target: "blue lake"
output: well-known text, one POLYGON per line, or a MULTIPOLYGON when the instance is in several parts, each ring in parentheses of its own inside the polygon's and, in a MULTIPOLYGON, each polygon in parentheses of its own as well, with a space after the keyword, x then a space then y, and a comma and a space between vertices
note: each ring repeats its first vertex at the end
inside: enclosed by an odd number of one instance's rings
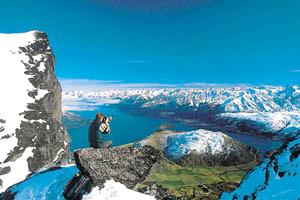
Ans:
MULTIPOLYGON (((113 120, 111 123, 111 133, 109 136, 110 140, 112 140, 114 146, 118 146, 124 144, 135 142, 143 139, 156 131, 161 125, 166 124, 170 125, 171 129, 178 131, 185 131, 192 130, 192 127, 187 125, 182 122, 174 121, 168 120, 170 119, 152 117, 139 114, 134 115, 124 111, 114 106, 105 105, 98 107, 98 110, 94 111, 71 111, 88 121, 88 122, 94 120, 96 112, 100 112, 107 116, 112 116, 113 120)), ((82 126, 68 129, 68 132, 71 138, 71 150, 89 147, 88 140, 88 133, 89 123, 86 123, 82 126)))
POLYGON ((256 148, 260 153, 260 157, 263 158, 264 154, 268 151, 270 151, 279 148, 282 144, 282 142, 280 141, 273 140, 269 138, 251 135, 236 133, 226 133, 227 135, 243 144, 256 148))
MULTIPOLYGON (((97 110, 89 111, 71 111, 82 118, 88 122, 83 125, 75 128, 69 128, 68 132, 71 138, 71 150, 89 147, 88 140, 88 133, 89 123, 94 119, 97 112, 101 112, 106 116, 112 116, 113 120, 111 123, 111 133, 109 137, 113 142, 113 146, 118 146, 124 144, 135 142, 143 139, 156 131, 162 124, 169 124, 172 130, 181 131, 190 131, 190 130, 202 128, 203 127, 193 127, 189 124, 182 122, 160 117, 152 117, 148 115, 135 113, 133 114, 117 107, 112 105, 103 105, 99 106, 97 110)), ((259 150, 262 156, 266 151, 275 149, 281 146, 281 141, 275 141, 268 138, 251 135, 242 134, 236 133, 225 133, 234 139, 242 143, 255 148, 259 150)))

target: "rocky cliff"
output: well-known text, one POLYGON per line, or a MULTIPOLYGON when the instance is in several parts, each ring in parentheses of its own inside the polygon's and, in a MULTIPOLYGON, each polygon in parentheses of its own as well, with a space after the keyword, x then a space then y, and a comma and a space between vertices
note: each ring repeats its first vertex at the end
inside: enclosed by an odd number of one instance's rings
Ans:
POLYGON ((19 34, 0 34, 0 92, 1 92, 0 105, 0 192, 2 192, 8 187, 25 179, 28 175, 45 167, 60 163, 69 157, 69 138, 66 131, 61 123, 61 87, 54 73, 55 58, 49 44, 48 38, 46 34, 38 31, 31 31, 31 32, 19 34))
POLYGON ((74 155, 77 166, 82 173, 86 175, 92 179, 94 184, 98 186, 102 187, 106 180, 113 179, 116 181, 126 185, 128 188, 133 189, 135 185, 143 181, 149 173, 154 164, 159 160, 160 156, 159 152, 153 148, 148 146, 142 148, 124 147, 109 149, 100 150, 98 149, 84 149, 76 151, 74 155))
POLYGON ((77 174, 69 183, 65 190, 65 197, 68 199, 80 199, 85 192, 90 190, 93 187, 103 188, 106 181, 111 179, 124 185, 129 189, 133 189, 137 185, 145 180, 150 173, 155 164, 160 160, 161 156, 159 151, 149 146, 145 146, 141 148, 135 148, 131 146, 125 146, 108 149, 96 149, 92 148, 79 150, 75 151, 74 156, 77 167, 80 171, 80 175, 77 174), (85 177, 83 181, 81 176, 85 177), (78 192, 80 190, 86 190, 78 192))

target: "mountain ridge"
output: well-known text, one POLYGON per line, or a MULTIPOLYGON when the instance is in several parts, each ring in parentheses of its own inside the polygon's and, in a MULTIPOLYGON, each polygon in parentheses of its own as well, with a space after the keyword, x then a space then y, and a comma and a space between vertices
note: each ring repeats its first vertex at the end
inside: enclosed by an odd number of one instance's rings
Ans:
POLYGON ((187 88, 185 89, 136 89, 122 90, 78 91, 76 90, 63 93, 63 98, 66 99, 78 98, 76 99, 97 98, 113 98, 120 99, 121 103, 132 103, 141 107, 152 107, 171 104, 190 107, 193 109, 200 109, 203 104, 208 104, 219 113, 228 112, 266 112, 289 111, 300 111, 300 91, 299 86, 289 86, 285 87, 281 86, 257 86, 253 87, 236 87, 218 88, 196 89, 187 88))
POLYGON ((62 113, 61 104, 61 87, 54 73, 54 67, 55 59, 46 34, 39 31, 31 31, 26 33, 12 34, 0 34, 0 54, 2 59, 0 61, 1 70, 0 91, 4 94, 0 99, 0 120, 1 118, 0 133, 0 192, 4 192, 6 188, 23 180, 32 173, 42 169, 59 163, 64 160, 68 160, 70 155, 69 150, 69 138, 66 131, 60 122, 62 113))

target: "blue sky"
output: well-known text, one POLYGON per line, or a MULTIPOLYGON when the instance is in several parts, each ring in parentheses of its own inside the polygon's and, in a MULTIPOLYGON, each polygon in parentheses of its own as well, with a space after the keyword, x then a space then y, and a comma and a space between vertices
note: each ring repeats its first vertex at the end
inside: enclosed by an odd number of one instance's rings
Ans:
POLYGON ((226 84, 271 84, 275 85, 290 84, 300 84, 300 74, 300 1, 296 0, 151 0, 45 0, 30 0, 24 1, 12 0, 1 2, 0 13, 0 32, 22 32, 37 29, 44 31, 48 34, 57 60, 56 73, 62 80, 71 79, 98 80, 111 82, 132 83, 178 84, 191 83, 226 84))

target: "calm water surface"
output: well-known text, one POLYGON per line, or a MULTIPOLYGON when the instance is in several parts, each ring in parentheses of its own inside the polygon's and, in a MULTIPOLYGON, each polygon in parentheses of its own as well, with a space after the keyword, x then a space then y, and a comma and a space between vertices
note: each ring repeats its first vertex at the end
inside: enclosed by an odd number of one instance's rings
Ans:
MULTIPOLYGON (((112 116, 113 120, 111 123, 111 133, 109 136, 113 143, 113 146, 118 146, 124 144, 135 142, 141 140, 155 132, 160 126, 160 125, 167 124, 171 126, 171 129, 178 131, 185 131, 192 130, 192 128, 182 122, 175 122, 168 119, 151 117, 142 115, 133 115, 121 110, 116 107, 107 105, 103 105, 96 111, 72 111, 76 114, 88 121, 92 121, 94 119, 97 112, 101 112, 106 116, 112 116)), ((88 133, 89 123, 85 123, 83 126, 75 128, 69 128, 68 132, 71 138, 71 149, 73 150, 81 148, 89 147, 88 140, 88 133)))

